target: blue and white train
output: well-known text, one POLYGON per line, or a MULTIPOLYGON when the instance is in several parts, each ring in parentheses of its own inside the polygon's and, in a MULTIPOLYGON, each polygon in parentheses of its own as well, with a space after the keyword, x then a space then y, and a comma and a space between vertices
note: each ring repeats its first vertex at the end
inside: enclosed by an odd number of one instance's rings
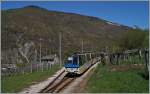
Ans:
POLYGON ((67 72, 73 74, 82 74, 83 73, 90 67, 95 63, 97 62, 94 60, 98 60, 96 59, 96 55, 92 53, 83 53, 81 54, 73 54, 72 56, 68 57, 68 58, 64 65, 66 73, 67 72))

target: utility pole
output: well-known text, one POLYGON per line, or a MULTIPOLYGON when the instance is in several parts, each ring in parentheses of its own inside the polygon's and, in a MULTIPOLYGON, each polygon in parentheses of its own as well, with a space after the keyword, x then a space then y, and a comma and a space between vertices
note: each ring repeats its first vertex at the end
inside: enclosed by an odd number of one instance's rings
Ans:
MULTIPOLYGON (((40 37, 40 68, 41 66, 41 41, 42 39, 40 37)), ((42 70, 43 72, 43 68, 42 66, 42 70)))
POLYGON ((30 68, 31 67, 30 71, 32 74, 32 62, 31 64, 30 68))
POLYGON ((35 48, 35 53, 34 62, 37 62, 37 50, 35 48))
POLYGON ((45 49, 46 53, 45 51, 45 56, 49 55, 47 53, 47 46, 45 49))
POLYGON ((60 59, 59 57, 60 61, 59 59, 60 64, 60 68, 61 66, 61 62, 62 64, 61 57, 61 33, 60 31, 59 38, 59 53, 60 59))
POLYGON ((37 59, 37 51, 35 47, 35 52, 34 59, 34 63, 36 63, 37 70, 38 72, 38 68, 37 59))
POLYGON ((82 41, 82 54, 83 52, 83 39, 82 41))

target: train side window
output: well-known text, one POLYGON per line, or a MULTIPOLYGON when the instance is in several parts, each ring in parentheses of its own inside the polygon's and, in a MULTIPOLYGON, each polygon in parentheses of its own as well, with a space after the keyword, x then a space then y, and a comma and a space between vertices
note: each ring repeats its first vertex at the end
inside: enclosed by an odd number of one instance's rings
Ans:
POLYGON ((73 60, 73 64, 77 64, 78 63, 78 59, 77 56, 74 56, 73 60))
POLYGON ((82 64, 80 65, 82 65, 86 62, 86 58, 84 54, 82 57, 82 64))
POLYGON ((82 65, 83 61, 82 60, 82 56, 80 54, 79 59, 79 64, 82 65))

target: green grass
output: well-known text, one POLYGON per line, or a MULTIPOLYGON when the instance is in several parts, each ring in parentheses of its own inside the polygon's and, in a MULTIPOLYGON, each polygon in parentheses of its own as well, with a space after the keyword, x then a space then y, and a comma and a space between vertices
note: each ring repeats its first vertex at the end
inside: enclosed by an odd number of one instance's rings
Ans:
POLYGON ((52 69, 42 71, 36 72, 31 73, 19 74, 12 76, 6 77, 2 77, 1 84, 2 89, 1 87, 1 89, 3 93, 13 93, 18 92, 32 84, 34 83, 32 82, 38 82, 44 80, 52 75, 59 69, 59 65, 53 65, 52 69))
POLYGON ((130 93, 135 92, 133 93, 149 92, 149 80, 147 80, 140 75, 145 72, 144 71, 143 69, 131 69, 123 71, 110 71, 107 66, 105 66, 99 65, 95 71, 95 72, 91 77, 88 82, 86 87, 85 88, 85 92, 96 93, 124 93, 122 92, 126 93, 130 93))

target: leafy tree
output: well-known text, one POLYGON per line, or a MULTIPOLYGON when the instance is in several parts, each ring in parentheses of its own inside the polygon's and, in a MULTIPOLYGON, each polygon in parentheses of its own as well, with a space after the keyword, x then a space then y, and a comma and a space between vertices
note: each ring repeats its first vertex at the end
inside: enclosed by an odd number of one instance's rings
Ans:
POLYGON ((145 31, 145 37, 143 42, 143 46, 144 48, 148 48, 149 46, 149 30, 148 29, 143 31, 145 31))
POLYGON ((122 49, 127 49, 142 48, 148 46, 148 36, 146 36, 147 31, 146 33, 144 30, 138 29, 133 29, 135 30, 131 30, 124 33, 122 37, 118 40, 118 43, 119 47, 124 48, 122 49))

